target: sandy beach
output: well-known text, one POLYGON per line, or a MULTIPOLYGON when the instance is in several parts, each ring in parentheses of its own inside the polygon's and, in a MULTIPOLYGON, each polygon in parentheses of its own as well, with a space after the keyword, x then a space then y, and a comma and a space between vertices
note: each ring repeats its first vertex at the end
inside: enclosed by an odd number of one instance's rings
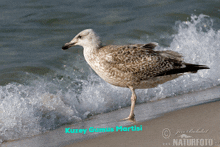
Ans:
POLYGON ((205 90, 194 92, 173 97, 164 99, 158 101, 141 104, 136 104, 135 111, 137 123, 135 124, 128 121, 120 121, 120 119, 127 115, 130 109, 130 107, 123 108, 118 110, 93 116, 87 120, 77 123, 63 126, 57 129, 38 135, 32 137, 28 137, 23 139, 5 142, 0 146, 5 147, 30 147, 28 146, 37 147, 65 147, 106 147, 115 146, 119 147, 124 146, 138 146, 160 147, 183 146, 207 146, 220 147, 220 127, 219 129, 220 120, 219 116, 220 110, 220 95, 219 86, 205 90), (109 133, 102 133, 90 132, 90 127, 95 128, 110 128, 114 130, 109 133), (72 129, 77 129, 79 133, 69 133, 65 130, 69 128, 72 129), (80 133, 79 129, 87 129, 86 133, 80 133), (121 133, 121 126, 123 129, 121 133))
POLYGON ((209 146, 220 147, 220 126, 219 128, 220 120, 219 116, 220 112, 220 101, 208 103, 187 108, 172 112, 167 113, 160 117, 147 121, 130 125, 133 126, 142 126, 142 131, 117 132, 109 133, 99 136, 99 137, 75 143, 65 146, 66 147, 110 147, 114 146, 121 147, 134 147, 132 146, 145 147, 147 146, 152 147, 156 147, 187 146, 209 146))
POLYGON ((191 146, 216 146, 220 146, 219 129, 219 123, 220 79, 220 14, 219 0, 206 1, 174 0, 165 1, 157 0, 136 0, 122 1, 118 0, 104 1, 79 0, 75 1, 65 0, 59 1, 29 0, 13 1, 0 0, 1 23, 0 34, 1 38, 0 47, 0 147, 54 147, 77 146, 143 146, 156 147, 185 146, 186 141, 191 146), (131 97, 134 98, 134 91, 130 86, 135 86, 136 100, 134 112, 137 123, 133 124, 128 121, 119 121, 128 116, 131 109, 131 97), (197 64, 211 68, 194 72, 199 68, 197 64), (102 128, 99 132, 88 131, 92 128, 102 128), (172 74, 187 72, 177 78, 172 74), (89 30, 81 34, 77 34, 83 30, 89 30), (111 132, 102 132, 107 128, 111 132), (191 64, 196 64, 193 68, 191 64))

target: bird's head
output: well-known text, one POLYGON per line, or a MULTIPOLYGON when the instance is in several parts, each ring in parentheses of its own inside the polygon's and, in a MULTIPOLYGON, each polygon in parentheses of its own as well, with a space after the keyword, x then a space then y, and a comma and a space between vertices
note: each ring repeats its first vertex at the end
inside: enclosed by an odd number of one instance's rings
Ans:
POLYGON ((94 48, 97 49, 101 46, 101 42, 99 36, 91 29, 88 29, 84 30, 77 34, 70 42, 66 43, 65 44, 62 48, 64 50, 65 50, 73 46, 78 45, 79 45, 85 48, 86 47, 94 48))

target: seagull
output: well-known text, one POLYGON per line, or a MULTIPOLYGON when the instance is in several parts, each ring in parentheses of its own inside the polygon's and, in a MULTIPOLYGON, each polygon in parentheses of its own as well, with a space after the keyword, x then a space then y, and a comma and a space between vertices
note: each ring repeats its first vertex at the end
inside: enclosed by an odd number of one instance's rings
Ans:
POLYGON ((146 44, 119 45, 111 45, 103 46, 101 42, 100 37, 91 29, 85 29, 79 33, 69 42, 64 44, 63 48, 61 49, 65 50, 73 46, 79 45, 83 47, 83 51, 84 57, 87 62, 91 67, 102 79, 111 84, 116 86, 129 88, 132 92, 131 101, 131 107, 129 116, 122 120, 135 120, 134 110, 135 104, 137 97, 134 89, 144 89, 156 87, 161 84, 174 79, 186 73, 195 73, 201 69, 209 69, 209 67, 202 65, 186 63, 183 60, 182 55, 176 52, 170 50, 162 51, 157 51, 153 49, 159 44, 153 42, 146 44))

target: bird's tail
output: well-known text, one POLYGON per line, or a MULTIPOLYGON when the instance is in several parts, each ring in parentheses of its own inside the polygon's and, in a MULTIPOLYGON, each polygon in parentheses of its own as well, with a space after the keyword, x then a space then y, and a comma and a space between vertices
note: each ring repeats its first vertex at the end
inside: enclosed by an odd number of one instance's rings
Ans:
POLYGON ((205 65, 192 64, 188 63, 182 63, 186 66, 182 68, 175 68, 164 72, 159 74, 159 75, 156 76, 161 76, 170 75, 184 73, 188 72, 195 73, 199 70, 202 69, 209 69, 209 67, 205 65))
POLYGON ((198 70, 203 69, 211 69, 209 67, 205 65, 201 65, 195 64, 185 63, 186 67, 182 69, 184 69, 184 72, 189 72, 196 73, 198 70))

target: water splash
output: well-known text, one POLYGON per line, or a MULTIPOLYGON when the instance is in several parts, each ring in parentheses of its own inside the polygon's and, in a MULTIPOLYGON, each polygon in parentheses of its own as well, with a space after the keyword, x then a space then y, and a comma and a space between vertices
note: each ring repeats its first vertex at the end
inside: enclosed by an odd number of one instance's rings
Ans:
MULTIPOLYGON (((88 66, 81 55, 72 55, 63 61, 63 67, 55 70, 56 71, 45 76, 38 76, 28 73, 23 77, 33 77, 32 80, 26 82, 25 84, 11 83, 5 86, 0 86, 0 135, 1 141, 10 140, 36 135, 49 130, 54 129, 64 124, 78 122, 92 115, 108 112, 130 105, 130 93, 129 89, 116 87, 105 82, 96 75, 88 66)), ((220 81, 219 73, 220 65, 220 61, 219 57, 220 53, 220 30, 217 31, 212 28, 213 23, 212 19, 205 15, 196 16, 192 15, 190 20, 183 22, 178 21, 175 25, 177 33, 173 35, 173 39, 170 44, 170 47, 158 47, 159 50, 171 50, 176 51, 182 54, 186 62, 198 64, 203 64, 209 66, 210 70, 202 70, 195 74, 188 74, 151 89, 141 90, 137 90, 137 103, 142 103, 168 97, 201 89, 205 89, 214 86, 219 85, 220 81)))

